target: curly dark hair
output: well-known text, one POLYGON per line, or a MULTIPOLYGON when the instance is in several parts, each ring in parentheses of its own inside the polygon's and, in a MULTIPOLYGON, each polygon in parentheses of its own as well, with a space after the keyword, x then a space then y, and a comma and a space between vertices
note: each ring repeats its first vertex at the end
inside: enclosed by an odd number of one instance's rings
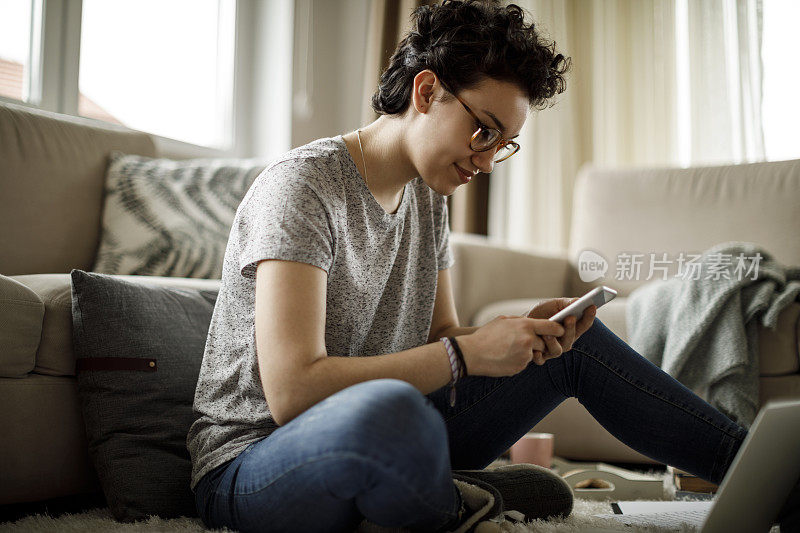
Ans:
POLYGON ((531 108, 544 109, 552 105, 552 97, 563 92, 566 87, 565 75, 571 64, 571 59, 555 51, 555 43, 545 39, 536 30, 533 23, 525 24, 523 10, 515 4, 504 6, 496 0, 444 0, 440 5, 422 6, 414 10, 412 17, 412 28, 402 40, 393 54, 389 65, 381 75, 378 89, 371 99, 371 105, 377 113, 386 115, 403 114, 409 106, 414 77, 422 70, 429 69, 436 73, 449 91, 458 92, 472 87, 487 77, 516 84, 526 92, 531 108))

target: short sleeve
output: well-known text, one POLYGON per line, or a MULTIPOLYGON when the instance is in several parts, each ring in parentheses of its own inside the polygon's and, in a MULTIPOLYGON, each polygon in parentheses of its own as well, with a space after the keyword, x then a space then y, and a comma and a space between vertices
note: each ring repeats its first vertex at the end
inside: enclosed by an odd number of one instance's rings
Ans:
POLYGON ((437 211, 435 214, 435 229, 437 248, 437 270, 443 270, 449 268, 453 265, 454 261, 449 239, 450 232, 449 225, 449 214, 445 196, 441 196, 436 203, 437 211))
POLYGON ((254 279, 258 262, 267 259, 279 259, 307 263, 329 271, 333 260, 333 240, 328 209, 309 179, 302 174, 306 170, 301 166, 283 163, 269 168, 256 180, 237 211, 234 223, 235 234, 231 237, 237 239, 239 267, 242 275, 254 279))

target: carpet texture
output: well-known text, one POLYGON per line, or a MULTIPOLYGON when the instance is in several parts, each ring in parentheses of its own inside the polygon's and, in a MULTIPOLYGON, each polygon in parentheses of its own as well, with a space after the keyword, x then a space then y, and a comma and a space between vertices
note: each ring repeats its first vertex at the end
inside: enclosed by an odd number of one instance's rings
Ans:
MULTIPOLYGON (((213 530, 205 528, 199 519, 194 518, 162 519, 152 516, 149 520, 126 524, 114 521, 108 509, 95 509, 77 514, 68 514, 55 518, 40 514, 23 518, 15 522, 0 523, 0 533, 61 533, 150 532, 154 531, 170 533, 221 532, 231 532, 227 529, 213 530)), ((524 525, 518 524, 508 531, 515 533, 575 533, 579 532, 616 530, 631 533, 663 533, 671 530, 660 528, 627 527, 608 519, 593 518, 593 514, 610 513, 611 509, 607 502, 576 500, 572 513, 569 518, 531 521, 524 525)), ((686 527, 681 532, 694 532, 696 528, 686 527)))

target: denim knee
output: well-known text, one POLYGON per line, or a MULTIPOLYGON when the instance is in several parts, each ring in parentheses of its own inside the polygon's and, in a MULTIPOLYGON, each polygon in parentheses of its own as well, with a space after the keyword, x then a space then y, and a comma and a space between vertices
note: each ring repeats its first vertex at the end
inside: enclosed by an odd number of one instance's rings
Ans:
POLYGON ((615 335, 602 321, 595 317, 593 322, 589 329, 584 332, 573 344, 573 348, 584 346, 593 346, 597 349, 599 346, 610 345, 617 341, 624 343, 620 338, 615 335))
POLYGON ((599 318, 595 317, 589 329, 584 332, 575 342, 577 343, 581 341, 581 340, 585 341, 599 334, 601 335, 610 330, 605 325, 599 318))
POLYGON ((415 387, 409 383, 401 380, 385 378, 386 379, 375 379, 351 386, 343 391, 345 394, 352 393, 360 397, 356 400, 359 405, 358 413, 368 416, 394 416, 412 412, 425 418, 427 411, 437 412, 430 401, 415 387))
POLYGON ((369 421, 381 419, 397 422, 401 422, 401 427, 410 433, 435 432, 440 431, 446 435, 446 428, 443 418, 432 402, 415 387, 407 382, 395 379, 376 379, 356 385, 365 396, 364 400, 353 413, 357 417, 362 417, 369 421))
POLYGON ((402 448, 408 453, 420 454, 419 460, 440 460, 441 452, 448 450, 446 425, 442 416, 430 400, 412 385, 404 381, 395 379, 375 379, 352 387, 362 398, 341 421, 344 425, 351 424, 358 434, 358 428, 371 428, 370 433, 392 443, 392 448, 402 448))

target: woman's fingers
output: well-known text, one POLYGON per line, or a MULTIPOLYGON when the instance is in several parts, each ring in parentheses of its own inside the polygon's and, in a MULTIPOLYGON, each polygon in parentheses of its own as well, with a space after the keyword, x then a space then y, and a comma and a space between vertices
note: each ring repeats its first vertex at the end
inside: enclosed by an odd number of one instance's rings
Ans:
POLYGON ((539 346, 535 346, 533 352, 533 361, 538 365, 542 365, 546 361, 553 358, 558 357, 564 352, 569 351, 576 339, 591 327, 596 313, 597 307, 593 305, 584 311, 583 315, 579 320, 572 316, 567 317, 562 324, 564 330, 564 334, 557 338, 551 335, 541 335, 540 337, 544 342, 544 351, 538 350, 539 346))
POLYGON ((558 340, 554 337, 550 335, 545 335, 543 338, 547 347, 547 356, 557 356, 561 355, 562 351, 562 347, 558 340))
POLYGON ((576 338, 576 318, 572 316, 568 316, 564 321, 563 326, 564 324, 565 334, 559 338, 560 343, 562 347, 563 351, 569 351, 576 338))
POLYGON ((581 335, 590 328, 596 315, 597 309, 596 305, 592 305, 585 310, 581 318, 578 322, 576 326, 576 338, 581 335))

